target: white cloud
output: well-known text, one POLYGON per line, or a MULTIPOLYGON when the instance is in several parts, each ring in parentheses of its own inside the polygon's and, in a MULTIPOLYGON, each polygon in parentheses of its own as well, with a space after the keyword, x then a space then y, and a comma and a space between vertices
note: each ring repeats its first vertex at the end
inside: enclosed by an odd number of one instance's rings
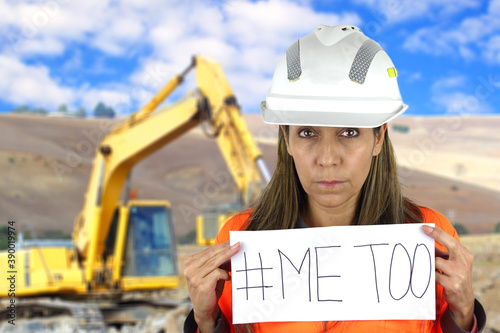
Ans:
POLYGON ((47 56, 60 55, 64 52, 65 47, 63 43, 59 40, 54 38, 48 38, 43 37, 36 39, 27 39, 15 44, 14 48, 10 50, 11 54, 30 55, 34 54, 47 56))
POLYGON ((406 79, 405 80, 411 83, 422 80, 423 77, 421 72, 415 72, 407 76, 402 76, 406 79))
POLYGON ((117 88, 89 89, 90 90, 82 89, 82 90, 78 99, 78 104, 84 107, 89 110, 93 110, 98 103, 102 101, 107 105, 112 107, 120 115, 126 114, 135 111, 131 105, 133 91, 127 91, 126 87, 117 88))
POLYGON ((246 72, 246 73, 240 75, 237 73, 231 73, 228 75, 228 79, 234 91, 235 91, 238 102, 241 106, 243 112, 254 111, 259 110, 261 101, 264 100, 268 89, 270 85, 270 80, 257 73, 246 72))
POLYGON ((276 65, 277 60, 284 55, 277 50, 271 47, 267 48, 256 46, 254 47, 249 47, 245 48, 245 52, 240 55, 240 65, 250 72, 255 72, 272 73, 276 65), (270 61, 271 58, 274 61, 270 61))
POLYGON ((140 87, 147 89, 159 90, 170 79, 190 64, 191 58, 184 59, 184 64, 180 67, 175 66, 168 62, 156 59, 148 58, 141 61, 139 66, 140 70, 136 71, 131 75, 130 80, 133 86, 140 87))
POLYGON ((119 15, 118 18, 112 20, 108 26, 98 33, 95 33, 95 35, 91 42, 95 47, 108 54, 116 56, 123 55, 133 44, 138 42, 144 34, 144 27, 135 15, 131 15, 127 16, 119 15))
POLYGON ((438 107, 445 110, 447 114, 454 115, 468 116, 472 115, 485 114, 490 114, 494 113, 494 108, 490 104, 485 101, 480 99, 472 94, 468 94, 461 92, 455 92, 451 93, 444 93, 433 97, 432 100, 438 107))
MULTIPOLYGON (((29 4, 24 4, 9 2, 5 9, 9 14, 10 20, 0 21, 0 25, 7 35, 7 43, 3 44, 4 53, 8 49, 16 54, 26 56, 42 54, 49 54, 44 48, 44 41, 56 41, 57 43, 64 44, 69 41, 81 40, 86 29, 92 28, 91 19, 93 19, 81 11, 79 16, 77 10, 72 11, 78 2, 74 2, 63 4, 63 1, 57 1, 34 1, 29 4), (24 45, 32 45, 28 48, 24 45)), ((63 50, 57 49, 57 54, 60 54, 63 50)))
POLYGON ((355 2, 371 7, 373 19, 380 24, 385 25, 421 18, 433 18, 437 20, 471 9, 477 8, 482 5, 480 0, 457 0, 453 1, 431 0, 421 0, 417 1, 411 0, 401 0, 397 1, 391 0, 356 0, 355 2))
POLYGON ((500 35, 492 37, 488 40, 485 46, 484 54, 487 60, 488 60, 492 63, 495 63, 500 64, 500 35))
POLYGON ((420 29, 412 35, 407 38, 403 45, 404 48, 410 51, 417 53, 426 53, 435 55, 439 55, 452 52, 453 49, 448 44, 445 39, 441 38, 436 38, 436 28, 425 27, 420 29))
POLYGON ((43 66, 33 66, 27 65, 14 58, 2 55, 0 55, 0 77, 3 77, 0 81, 0 96, 6 101, 15 104, 28 104, 32 103, 38 106, 49 108, 54 108, 62 103, 73 100, 74 95, 72 90, 66 87, 60 86, 57 81, 50 76, 49 69, 43 66))
POLYGON ((462 75, 457 75, 459 76, 454 76, 440 79, 435 82, 432 87, 432 91, 436 92, 445 90, 446 89, 455 88, 460 88, 460 89, 465 87, 466 77, 462 75))
POLYGON ((154 51, 150 59, 144 59, 141 66, 132 77, 134 84, 143 84, 144 80, 156 85, 156 81, 150 80, 151 64, 162 64, 163 73, 169 72, 169 77, 181 71, 188 63, 192 54, 206 54, 220 63, 236 95, 245 110, 258 110, 259 101, 263 98, 270 84, 270 78, 278 60, 285 52, 287 47, 297 39, 313 31, 316 26, 321 23, 332 25, 348 22, 358 26, 362 21, 357 14, 352 13, 332 14, 318 13, 309 7, 291 1, 277 0, 256 2, 246 1, 226 1, 218 6, 210 7, 200 3, 193 7, 179 6, 171 7, 164 20, 154 27, 149 35, 154 51), (191 14, 185 14, 191 9, 191 14))
POLYGON ((475 54, 471 49, 463 45, 458 47, 459 54, 465 59, 466 59, 470 60, 475 58, 475 54))
MULTIPOLYGON (((144 34, 144 24, 149 21, 149 16, 130 10, 130 6, 125 2, 115 3, 109 0, 101 1, 97 0, 79 1, 55 0, 37 0, 27 4, 23 4, 12 2, 5 4, 0 7, 11 15, 6 15, 9 19, 0 20, 0 29, 7 32, 8 42, 3 47, 10 46, 10 48, 24 56, 35 56, 49 53, 44 49, 42 41, 55 40, 65 46, 62 50, 58 49, 56 54, 60 54, 73 43, 81 43, 90 44, 105 53, 112 55, 122 55, 129 46, 139 43, 144 34), (24 44, 32 44, 30 48, 24 48, 24 44)), ((154 12, 154 7, 149 9, 154 12)))
MULTIPOLYGON (((467 17, 457 24, 451 26, 440 24, 430 27, 421 28, 407 38, 403 45, 404 48, 410 51, 418 53, 420 52, 435 55, 448 55, 457 54, 466 59, 486 58, 494 63, 500 64, 500 61, 494 56, 495 51, 491 49, 489 41, 497 41, 496 37, 500 36, 500 0, 490 2, 487 12, 475 17, 467 17), (487 44, 485 48, 483 44, 487 44)), ((450 5, 455 3, 449 2, 450 5)))
POLYGON ((489 4, 489 11, 493 14, 495 14, 500 15, 500 0, 492 0, 489 4))
POLYGON ((278 0, 271 0, 266 2, 262 1, 254 3, 247 1, 241 1, 234 5, 228 13, 228 24, 230 35, 238 44, 246 46, 252 46, 257 45, 285 49, 291 44, 293 40, 313 31, 318 24, 332 25, 349 23, 354 25, 358 25, 362 22, 358 15, 353 13, 333 14, 317 13, 311 8, 294 3, 290 1, 278 0))
MULTIPOLYGON (((0 76, 2 79, 0 82, 0 95, 4 101, 17 105, 22 105, 24 104, 47 108, 49 111, 54 110, 60 104, 68 104, 71 108, 82 106, 91 111, 99 101, 103 101, 104 103, 113 107, 118 111, 135 111, 135 106, 131 105, 132 95, 137 92, 126 85, 112 85, 102 88, 85 85, 76 88, 65 86, 57 80, 46 66, 38 65, 26 65, 18 59, 5 55, 0 55, 0 76)), ((66 65, 70 67, 75 65, 71 62, 77 63, 81 60, 77 56, 66 65)))
MULTIPOLYGON (((275 64, 294 40, 311 32, 320 23, 331 25, 346 23, 360 25, 361 19, 357 14, 349 12, 323 13, 315 12, 305 1, 283 0, 258 1, 242 0, 209 1, 197 0, 188 1, 174 0, 165 1, 157 0, 148 1, 132 0, 118 2, 107 0, 72 1, 64 0, 34 0, 27 4, 14 2, 0 3, 0 9, 11 14, 0 17, 0 32, 9 32, 8 44, 0 45, 0 54, 8 54, 22 65, 22 59, 39 59, 39 56, 60 56, 70 50, 78 50, 82 45, 100 51, 106 59, 134 55, 139 49, 146 48, 152 52, 137 59, 137 68, 131 68, 129 80, 113 86, 112 81, 95 88, 71 81, 76 87, 65 87, 47 73, 48 86, 65 93, 69 105, 83 104, 90 109, 99 99, 110 105, 125 102, 135 106, 144 102, 174 75, 184 69, 190 63, 192 54, 206 54, 220 63, 244 109, 257 110, 259 101, 265 96, 275 64)), ((77 54, 61 63, 61 76, 78 65, 86 66, 86 72, 96 72, 86 59, 77 54)), ((26 102, 39 103, 33 95, 26 94, 26 102)), ((192 84, 193 78, 189 78, 185 85, 192 84)))
POLYGON ((82 53, 80 50, 75 50, 75 51, 71 58, 70 58, 63 63, 60 68, 60 71, 65 74, 67 72, 74 72, 80 70, 81 70, 82 66, 83 66, 82 53))
POLYGON ((494 109, 489 103, 487 99, 491 96, 490 94, 478 93, 484 91, 477 88, 483 83, 477 81, 475 87, 473 82, 468 82, 468 78, 462 75, 443 78, 436 81, 431 88, 432 101, 440 111, 444 110, 448 114, 460 115, 464 116, 478 114, 488 114, 493 113, 494 109))

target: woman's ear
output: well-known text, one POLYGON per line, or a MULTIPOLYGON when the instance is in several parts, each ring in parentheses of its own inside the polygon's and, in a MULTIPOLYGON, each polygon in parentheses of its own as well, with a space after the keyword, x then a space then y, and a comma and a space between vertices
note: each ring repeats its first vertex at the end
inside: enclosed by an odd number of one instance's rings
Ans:
MULTIPOLYGON (((290 156, 293 156, 290 149, 289 142, 289 137, 287 132, 285 128, 285 125, 280 125, 280 129, 282 132, 287 147, 287 151, 290 156)), ((289 129, 290 131, 290 128, 289 129)))
POLYGON ((385 138, 385 134, 387 129, 387 122, 380 127, 380 129, 375 137, 375 143, 373 151, 373 156, 377 156, 381 151, 383 143, 385 138))

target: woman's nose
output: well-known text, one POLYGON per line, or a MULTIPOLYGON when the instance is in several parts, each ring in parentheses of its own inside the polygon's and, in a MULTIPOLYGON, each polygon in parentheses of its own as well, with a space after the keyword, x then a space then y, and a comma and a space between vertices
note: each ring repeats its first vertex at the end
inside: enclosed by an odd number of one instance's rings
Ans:
POLYGON ((317 158, 318 164, 325 167, 339 165, 341 161, 340 152, 340 148, 336 140, 329 138, 330 139, 322 138, 318 144, 317 158))

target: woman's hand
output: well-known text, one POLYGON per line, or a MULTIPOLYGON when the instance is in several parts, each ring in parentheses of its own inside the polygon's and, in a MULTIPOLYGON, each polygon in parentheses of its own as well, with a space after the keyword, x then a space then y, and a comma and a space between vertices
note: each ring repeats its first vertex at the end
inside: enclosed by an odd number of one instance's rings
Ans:
POLYGON ((232 246, 229 245, 229 241, 213 246, 186 258, 184 265, 184 274, 187 281, 190 297, 193 305, 194 317, 201 332, 212 332, 215 327, 215 320, 220 310, 218 306, 218 301, 221 296, 224 286, 224 282, 230 280, 229 272, 230 268, 230 258, 240 250, 240 244, 237 243, 232 246))
POLYGON ((463 330, 470 331, 473 324, 474 301, 475 299, 473 292, 472 283, 473 254, 457 240, 450 235, 439 228, 434 228, 424 225, 423 230, 425 233, 448 249, 448 253, 444 252, 436 248, 436 257, 435 261, 436 275, 436 282, 444 288, 443 295, 444 299, 447 303, 455 321, 463 330))

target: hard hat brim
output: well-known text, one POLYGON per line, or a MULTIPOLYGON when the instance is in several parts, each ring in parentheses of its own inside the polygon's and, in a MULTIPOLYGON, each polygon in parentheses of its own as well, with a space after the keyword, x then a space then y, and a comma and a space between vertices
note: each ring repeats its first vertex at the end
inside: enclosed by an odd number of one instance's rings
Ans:
POLYGON ((314 126, 337 127, 372 128, 378 127, 388 122, 403 113, 408 107, 408 105, 399 103, 398 107, 390 112, 386 113, 376 112, 366 112, 366 108, 358 112, 351 110, 347 112, 317 111, 306 110, 302 111, 298 110, 275 110, 268 108, 266 101, 262 101, 260 107, 264 122, 269 124, 288 125, 301 125, 314 126))

